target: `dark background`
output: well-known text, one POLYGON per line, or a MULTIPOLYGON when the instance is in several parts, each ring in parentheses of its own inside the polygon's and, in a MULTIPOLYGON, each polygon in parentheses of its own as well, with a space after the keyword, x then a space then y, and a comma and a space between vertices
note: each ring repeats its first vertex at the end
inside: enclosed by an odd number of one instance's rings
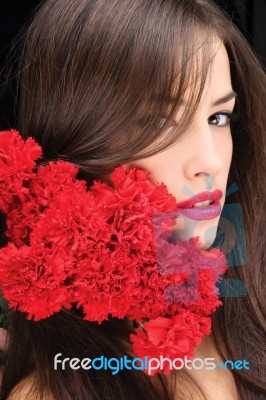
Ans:
MULTIPOLYGON (((255 51, 266 70, 266 0, 216 0, 216 3, 225 9, 244 34, 255 51)), ((5 63, 7 53, 17 33, 29 19, 34 11, 35 7, 40 4, 41 0, 0 0, 0 72, 5 63)), ((14 123, 13 106, 13 95, 11 89, 7 89, 0 95, 0 130, 12 128, 14 123)), ((2 82, 0 82, 0 89, 2 86, 2 82)))

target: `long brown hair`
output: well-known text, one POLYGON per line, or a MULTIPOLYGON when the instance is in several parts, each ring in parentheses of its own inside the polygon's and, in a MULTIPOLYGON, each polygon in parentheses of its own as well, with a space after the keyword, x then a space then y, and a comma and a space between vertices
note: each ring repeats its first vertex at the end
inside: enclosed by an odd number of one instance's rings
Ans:
MULTIPOLYGON (((226 277, 243 281, 248 289, 246 297, 224 297, 224 305, 213 315, 213 335, 218 350, 224 359, 245 359, 250 362, 251 370, 233 370, 240 398, 259 400, 265 396, 266 340, 265 260, 266 158, 265 74, 243 36, 224 13, 208 0, 78 0, 46 0, 39 9, 27 31, 21 59, 18 100, 18 128, 24 136, 32 136, 42 145, 44 152, 43 162, 60 158, 73 162, 80 168, 80 176, 87 179, 89 186, 94 178, 103 176, 117 165, 151 155, 169 147, 183 134, 199 104, 214 53, 213 40, 218 36, 226 46, 230 60, 233 87, 238 95, 237 108, 239 119, 232 128, 234 150, 228 183, 237 183, 239 190, 230 197, 230 201, 242 204, 249 263, 230 269, 226 277), (180 105, 185 92, 189 93, 188 105, 177 127, 165 138, 159 122, 163 118, 170 118, 180 105)), ((44 321, 36 323, 27 320, 23 313, 13 312, 10 319, 10 343, 0 399, 5 400, 14 385, 31 372, 35 372, 39 391, 51 390, 56 399, 165 399, 174 398, 172 393, 167 394, 163 377, 160 387, 140 371, 110 377, 107 372, 99 377, 72 370, 54 371, 52 357, 60 351, 68 357, 82 357, 84 353, 118 356, 128 353, 126 345, 131 328, 129 321, 111 320, 99 325, 82 320, 74 309, 72 313, 61 312, 44 321)), ((179 398, 185 398, 180 384, 179 398)), ((179 385, 178 374, 174 374, 179 385)))

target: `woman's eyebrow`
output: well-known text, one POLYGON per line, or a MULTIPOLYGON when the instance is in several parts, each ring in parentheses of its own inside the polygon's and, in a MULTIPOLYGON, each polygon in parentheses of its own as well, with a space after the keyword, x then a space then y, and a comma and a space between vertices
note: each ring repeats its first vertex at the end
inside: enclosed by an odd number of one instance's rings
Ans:
POLYGON ((225 103, 231 100, 232 99, 237 97, 237 96, 236 92, 232 91, 231 92, 224 96, 216 100, 213 104, 213 106, 217 106, 225 103))

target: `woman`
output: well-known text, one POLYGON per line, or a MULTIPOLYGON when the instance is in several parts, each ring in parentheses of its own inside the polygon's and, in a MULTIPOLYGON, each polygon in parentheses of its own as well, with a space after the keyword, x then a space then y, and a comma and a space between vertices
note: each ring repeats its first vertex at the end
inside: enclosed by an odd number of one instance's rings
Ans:
MULTIPOLYGON (((230 203, 240 203, 243 211, 248 254, 247 266, 240 258, 237 267, 229 269, 227 277, 244 282, 248 290, 246 297, 224 297, 223 304, 213 316, 211 337, 203 340, 197 347, 195 355, 203 357, 216 357, 221 360, 248 360, 253 369, 208 371, 204 375, 198 371, 176 371, 168 375, 147 376, 141 371, 122 372, 114 376, 109 374, 89 374, 85 371, 53 370, 53 355, 67 351, 70 357, 103 354, 114 356, 132 355, 128 340, 133 328, 130 320, 111 319, 100 324, 84 321, 77 310, 70 312, 62 311, 38 323, 26 319, 25 315, 17 311, 10 316, 8 359, 3 376, 1 399, 146 399, 150 398, 167 399, 263 399, 266 393, 265 380, 265 334, 266 330, 264 285, 265 281, 265 139, 265 76, 258 62, 241 34, 222 12, 209 0, 160 0, 70 1, 47 0, 38 11, 27 32, 20 69, 18 130, 25 135, 34 137, 43 148, 45 161, 63 159, 72 162, 80 168, 80 176, 90 184, 96 177, 110 182, 110 174, 115 167, 124 163, 129 167, 133 165, 149 170, 154 181, 163 182, 179 203, 205 190, 221 189, 223 196, 220 204, 224 206, 227 187, 236 182, 240 190, 231 196, 230 203), (238 120, 233 123, 232 110, 238 111, 238 120)), ((215 241, 220 215, 202 221, 198 213, 198 220, 188 218, 178 219, 173 235, 173 240, 199 236, 202 249, 206 249, 215 241)))

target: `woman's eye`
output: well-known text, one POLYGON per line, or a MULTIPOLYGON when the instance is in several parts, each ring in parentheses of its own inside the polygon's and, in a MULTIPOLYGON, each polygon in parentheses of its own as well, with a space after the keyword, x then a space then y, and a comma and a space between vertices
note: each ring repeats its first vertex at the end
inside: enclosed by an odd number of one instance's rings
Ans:
POLYGON ((217 126, 218 127, 225 127, 229 126, 231 121, 235 121, 237 118, 237 114, 235 113, 216 113, 209 117, 208 121, 209 123, 217 126))

